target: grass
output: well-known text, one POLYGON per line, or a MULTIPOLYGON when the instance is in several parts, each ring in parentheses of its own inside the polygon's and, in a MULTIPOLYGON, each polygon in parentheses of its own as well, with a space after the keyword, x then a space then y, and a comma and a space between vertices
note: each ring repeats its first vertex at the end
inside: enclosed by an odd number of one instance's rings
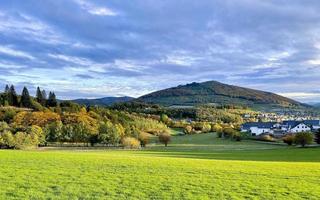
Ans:
POLYGON ((181 136, 175 136, 169 147, 165 148, 159 145, 151 145, 148 149, 141 151, 107 150, 59 150, 25 151, 0 150, 0 178, 1 182, 0 199, 320 199, 320 148, 289 148, 285 146, 270 144, 264 144, 251 141, 234 142, 215 138, 213 134, 203 134, 205 135, 181 136))

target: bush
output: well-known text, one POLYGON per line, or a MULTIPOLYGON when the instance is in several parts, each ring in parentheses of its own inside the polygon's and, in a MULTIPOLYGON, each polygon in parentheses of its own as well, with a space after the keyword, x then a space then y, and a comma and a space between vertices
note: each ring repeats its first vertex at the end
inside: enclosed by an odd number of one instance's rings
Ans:
POLYGON ((243 138, 243 137, 240 133, 240 132, 235 131, 232 137, 233 139, 237 141, 241 141, 243 138))
POLYGON ((202 131, 203 133, 207 133, 211 131, 211 125, 207 123, 204 123, 202 127, 202 131))
POLYGON ((312 133, 308 132, 299 132, 301 133, 297 133, 295 136, 295 138, 294 143, 298 145, 302 145, 300 146, 304 147, 308 144, 311 144, 313 139, 313 137, 312 133))
POLYGON ((138 137, 139 141, 140 141, 141 147, 146 147, 146 146, 149 142, 150 137, 148 133, 142 132, 141 131, 138 137))
POLYGON ((227 127, 229 128, 225 128, 224 127, 223 132, 224 137, 228 138, 232 138, 237 132, 232 128, 231 128, 227 127))
POLYGON ((122 143, 123 147, 129 149, 139 149, 140 147, 140 143, 136 138, 130 137, 125 137, 124 139, 123 137, 122 143))
POLYGON ((285 135, 287 136, 283 137, 283 142, 289 145, 290 147, 294 142, 295 138, 294 135, 285 135))
MULTIPOLYGON (((212 132, 216 132, 219 133, 217 134, 222 133, 223 129, 221 125, 217 124, 215 124, 211 126, 211 130, 212 132)), ((222 137, 222 134, 221 135, 222 137)))
POLYGON ((15 140, 13 134, 9 131, 4 131, 4 132, 0 134, 0 148, 14 148, 15 144, 15 140))
POLYGON ((159 141, 164 144, 165 144, 166 148, 167 146, 167 145, 171 140, 171 135, 167 132, 163 132, 159 134, 159 141))
POLYGON ((262 135, 258 137, 258 140, 268 142, 275 142, 275 139, 270 135, 262 135))
POLYGON ((184 128, 184 133, 187 134, 192 134, 193 129, 192 126, 189 125, 184 128))

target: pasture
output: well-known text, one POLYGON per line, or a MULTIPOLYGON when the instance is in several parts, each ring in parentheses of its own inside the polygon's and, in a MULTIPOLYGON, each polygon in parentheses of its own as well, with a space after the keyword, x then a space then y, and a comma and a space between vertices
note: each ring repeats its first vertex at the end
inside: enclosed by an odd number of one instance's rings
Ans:
POLYGON ((1 182, 0 199, 320 199, 320 148, 314 148, 301 149, 278 145, 265 144, 253 141, 236 142, 215 138, 211 134, 188 136, 175 136, 167 149, 157 144, 149 146, 146 150, 138 151, 114 150, 46 150, 26 151, 0 150, 0 178, 1 182))

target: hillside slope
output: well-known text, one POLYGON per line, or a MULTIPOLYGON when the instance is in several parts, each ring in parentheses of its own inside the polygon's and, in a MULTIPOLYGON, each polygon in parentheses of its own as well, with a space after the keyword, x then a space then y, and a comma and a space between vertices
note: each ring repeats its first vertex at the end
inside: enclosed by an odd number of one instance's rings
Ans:
POLYGON ((189 105, 204 104, 213 103, 222 105, 226 104, 241 105, 251 106, 260 105, 265 105, 285 107, 302 107, 307 106, 301 103, 296 101, 273 93, 256 90, 247 88, 224 84, 216 81, 207 81, 209 82, 197 83, 193 83, 176 87, 171 88, 162 90, 145 95, 139 98, 138 100, 150 103, 153 103, 170 106, 171 105, 189 105))
POLYGON ((124 96, 126 97, 108 97, 93 99, 79 99, 71 100, 74 102, 80 104, 89 106, 90 105, 94 105, 105 106, 112 105, 114 103, 127 102, 132 100, 135 98, 124 96))

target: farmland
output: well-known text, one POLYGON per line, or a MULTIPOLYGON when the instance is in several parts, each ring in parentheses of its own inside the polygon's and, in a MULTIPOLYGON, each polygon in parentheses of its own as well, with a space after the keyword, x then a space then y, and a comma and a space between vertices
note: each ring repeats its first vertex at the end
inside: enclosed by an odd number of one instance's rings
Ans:
POLYGON ((97 149, 93 150, 67 149, 24 151, 0 150, 0 176, 1 182, 0 199, 210 199, 214 198, 219 199, 320 199, 320 165, 320 148, 291 148, 280 145, 263 144, 253 141, 234 142, 216 138, 210 132, 209 134, 186 136, 175 136, 169 147, 165 148, 156 144, 152 144, 145 150, 137 151, 97 149))

